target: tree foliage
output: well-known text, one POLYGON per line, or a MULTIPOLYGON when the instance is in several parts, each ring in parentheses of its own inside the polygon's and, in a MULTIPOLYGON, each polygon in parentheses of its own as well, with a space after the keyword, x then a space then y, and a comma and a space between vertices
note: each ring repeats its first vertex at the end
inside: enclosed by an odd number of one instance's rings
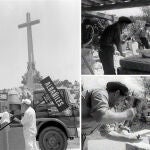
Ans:
POLYGON ((150 7, 144 7, 140 10, 142 10, 142 16, 143 20, 147 21, 145 22, 150 22, 150 7))

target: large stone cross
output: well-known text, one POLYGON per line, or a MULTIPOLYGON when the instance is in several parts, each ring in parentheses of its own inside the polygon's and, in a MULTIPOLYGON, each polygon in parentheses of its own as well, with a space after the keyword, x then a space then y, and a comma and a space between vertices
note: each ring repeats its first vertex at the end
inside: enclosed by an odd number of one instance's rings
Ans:
MULTIPOLYGON (((40 23, 40 20, 36 20, 32 21, 30 19, 30 13, 27 13, 26 16, 26 23, 25 23, 18 25, 18 28, 22 28, 27 27, 27 33, 28 47, 28 62, 29 60, 28 65, 32 65, 33 65, 34 61, 33 46, 32 35, 32 31, 31 26, 36 24, 40 23)), ((29 67, 31 66, 27 66, 29 67)))
POLYGON ((36 73, 34 58, 33 47, 32 35, 32 31, 31 26, 36 24, 40 23, 40 20, 36 20, 32 21, 30 19, 30 13, 27 13, 26 16, 26 23, 25 23, 18 25, 18 28, 22 28, 26 27, 27 29, 27 33, 28 49, 28 68, 26 76, 25 74, 26 85, 32 92, 34 88, 34 77, 36 73))

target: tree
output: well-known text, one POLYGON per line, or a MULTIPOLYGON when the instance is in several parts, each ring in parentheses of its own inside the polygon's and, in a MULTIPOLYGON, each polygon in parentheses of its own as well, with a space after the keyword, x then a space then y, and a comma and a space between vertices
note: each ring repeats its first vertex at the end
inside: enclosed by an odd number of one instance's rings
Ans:
POLYGON ((66 88, 70 88, 71 85, 72 87, 72 83, 67 80, 63 80, 65 81, 61 81, 63 82, 63 86, 68 87, 66 88))
POLYGON ((58 79, 57 79, 53 81, 56 87, 58 87, 62 86, 62 81, 61 81, 58 79))
POLYGON ((142 9, 141 9, 143 14, 144 15, 142 15, 144 20, 147 22, 149 22, 150 18, 150 7, 142 7, 142 9))
POLYGON ((143 83, 145 91, 145 97, 150 96, 150 78, 143 76, 141 76, 141 78, 143 81, 143 83))

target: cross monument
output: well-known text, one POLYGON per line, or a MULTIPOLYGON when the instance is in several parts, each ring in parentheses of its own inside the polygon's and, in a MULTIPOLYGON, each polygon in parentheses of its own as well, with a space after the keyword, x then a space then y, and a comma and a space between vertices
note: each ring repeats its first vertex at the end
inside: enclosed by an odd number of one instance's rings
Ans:
POLYGON ((27 13, 26 16, 26 22, 22 24, 18 25, 19 30, 21 28, 25 28, 26 26, 27 30, 27 35, 28 51, 28 59, 27 72, 23 77, 22 83, 30 90, 33 91, 35 87, 34 88, 34 83, 39 81, 41 78, 40 74, 35 68, 34 56, 33 49, 32 31, 32 30, 31 26, 36 24, 40 23, 40 20, 37 20, 31 21, 30 17, 30 13, 27 13))

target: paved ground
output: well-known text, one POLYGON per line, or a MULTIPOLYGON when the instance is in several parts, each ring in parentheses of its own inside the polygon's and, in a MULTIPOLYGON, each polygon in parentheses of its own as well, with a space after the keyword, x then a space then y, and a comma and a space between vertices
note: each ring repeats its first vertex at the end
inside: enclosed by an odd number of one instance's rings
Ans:
MULTIPOLYGON (((9 150, 24 150, 24 140, 22 130, 22 128, 18 127, 16 128, 11 128, 9 132, 9 141, 8 146, 9 144, 9 150)), ((70 141, 69 139, 68 143, 68 147, 67 150, 79 150, 79 138, 75 138, 75 139, 70 141)), ((4 135, 2 131, 0 131, 0 150, 7 150, 6 146, 4 145, 6 145, 6 141, 4 135)))

